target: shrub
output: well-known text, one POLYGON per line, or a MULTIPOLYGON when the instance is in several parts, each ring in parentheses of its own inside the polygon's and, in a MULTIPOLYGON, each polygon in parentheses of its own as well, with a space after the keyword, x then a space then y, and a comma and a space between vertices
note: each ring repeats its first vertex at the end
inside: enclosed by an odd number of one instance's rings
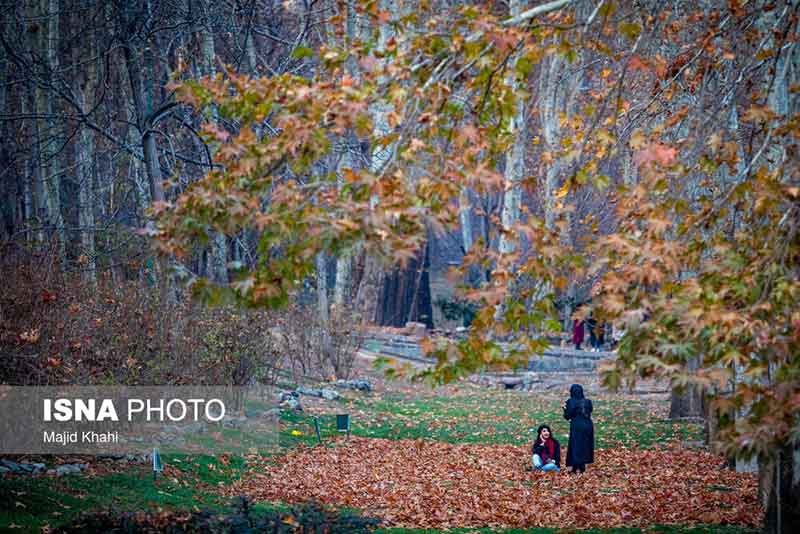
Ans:
POLYGON ((360 322, 347 310, 334 312, 326 323, 321 321, 315 309, 310 306, 294 303, 281 314, 275 334, 280 340, 282 351, 292 371, 294 381, 298 382, 301 377, 309 377, 317 379, 326 378, 331 375, 346 379, 350 376, 357 352, 361 348, 364 337, 360 322))
POLYGON ((355 319, 349 309, 342 312, 334 314, 327 326, 327 332, 330 339, 330 347, 325 356, 334 376, 343 379, 349 379, 358 352, 363 345, 364 334, 361 321, 355 319))
POLYGON ((146 277, 142 280, 115 281, 102 275, 95 284, 82 283, 79 276, 61 273, 51 261, 50 268, 43 268, 31 257, 15 263, 4 257, 0 262, 0 274, 6 283, 0 285, 0 354, 4 355, 0 369, 0 383, 21 385, 227 385, 274 384, 283 369, 290 369, 296 383, 301 377, 326 378, 332 374, 340 378, 348 378, 364 336, 356 326, 362 323, 346 311, 336 311, 328 322, 321 321, 314 307, 294 302, 285 310, 270 312, 243 309, 231 306, 207 307, 174 290, 164 291, 146 277))
POLYGON ((115 282, 106 277, 100 277, 95 285, 83 284, 77 276, 66 275, 55 269, 44 269, 30 261, 16 263, 2 262, 0 272, 5 283, 0 286, 0 353, 4 356, 0 371, 0 382, 8 384, 74 385, 171 385, 175 384, 236 385, 248 384, 258 379, 266 384, 274 380, 279 364, 280 354, 269 332, 270 317, 264 312, 230 308, 206 308, 186 298, 166 297, 158 287, 138 281, 115 282))
POLYGON ((477 313, 478 307, 476 303, 456 298, 448 299, 440 296, 435 303, 440 309, 444 318, 448 320, 461 320, 464 327, 469 327, 472 321, 477 313))
POLYGON ((69 534, 95 532, 112 532, 133 534, 156 533, 211 533, 215 534, 284 533, 307 533, 354 534, 367 533, 380 524, 378 519, 364 518, 347 511, 336 511, 317 504, 307 504, 293 507, 288 511, 271 511, 263 513, 255 513, 246 499, 241 498, 235 503, 231 512, 217 513, 209 511, 195 512, 164 512, 157 514, 133 513, 97 513, 83 516, 53 531, 60 534, 69 534))

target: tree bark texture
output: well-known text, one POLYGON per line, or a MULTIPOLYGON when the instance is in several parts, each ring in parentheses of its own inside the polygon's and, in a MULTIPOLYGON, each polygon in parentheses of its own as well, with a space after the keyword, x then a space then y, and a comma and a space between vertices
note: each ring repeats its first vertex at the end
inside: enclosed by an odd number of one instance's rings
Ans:
POLYGON ((765 515, 764 530, 766 534, 791 534, 800 532, 800 448, 786 445, 779 450, 777 458, 760 464, 759 490, 766 511, 765 515))
POLYGON ((425 323, 428 328, 433 328, 433 314, 431 298, 429 270, 430 266, 426 245, 404 269, 395 269, 384 276, 382 289, 379 301, 377 323, 383 326, 403 327, 409 321, 425 323))

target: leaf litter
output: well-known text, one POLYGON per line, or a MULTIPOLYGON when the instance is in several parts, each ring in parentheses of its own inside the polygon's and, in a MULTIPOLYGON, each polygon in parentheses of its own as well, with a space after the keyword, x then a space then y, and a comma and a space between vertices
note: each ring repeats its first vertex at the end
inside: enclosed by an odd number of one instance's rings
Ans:
POLYGON ((596 451, 595 461, 584 474, 526 472, 530 446, 491 444, 457 444, 425 440, 395 440, 353 437, 339 440, 331 447, 301 447, 281 457, 277 464, 264 465, 224 490, 231 495, 246 495, 258 501, 279 501, 294 503, 314 500, 335 506, 357 508, 367 514, 385 519, 387 526, 435 528, 475 527, 544 527, 581 528, 642 527, 658 524, 731 524, 754 527, 759 526, 763 512, 757 500, 757 476, 722 468, 723 459, 705 451, 675 448, 645 450, 620 446, 596 451))

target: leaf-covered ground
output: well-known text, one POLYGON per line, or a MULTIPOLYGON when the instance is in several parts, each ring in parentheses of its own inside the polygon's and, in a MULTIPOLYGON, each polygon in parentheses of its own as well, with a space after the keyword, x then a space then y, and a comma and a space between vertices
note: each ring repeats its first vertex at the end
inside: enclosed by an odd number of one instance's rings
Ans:
POLYGON ((340 438, 333 447, 301 447, 259 473, 242 479, 227 490, 231 495, 246 494, 260 501, 302 502, 312 498, 328 504, 361 509, 368 515, 384 518, 390 525, 412 527, 594 527, 643 526, 658 524, 732 524, 756 526, 762 516, 756 500, 756 478, 720 468, 719 457, 693 450, 647 450, 616 448, 598 451, 595 465, 582 475, 531 473, 522 469, 529 457, 526 446, 457 444, 420 440, 391 440, 352 437, 348 442, 340 438))
POLYGON ((557 377, 538 385, 539 391, 525 392, 491 389, 467 383, 434 389, 404 384, 380 384, 377 392, 370 395, 353 394, 338 403, 306 401, 306 414, 285 414, 283 442, 291 451, 260 468, 253 469, 227 491, 234 494, 243 492, 260 501, 298 502, 312 499, 358 509, 398 527, 538 527, 575 528, 648 527, 654 525, 728 524, 746 527, 759 526, 762 512, 757 503, 756 476, 721 469, 723 459, 695 448, 702 440, 702 424, 667 420, 669 399, 658 384, 642 385, 638 394, 604 393, 593 376, 557 377), (571 382, 583 382, 593 402, 598 456, 586 475, 575 477, 565 473, 546 475, 525 472, 533 428, 548 422, 566 449, 569 426, 560 413, 571 382), (349 441, 335 440, 334 413, 351 413, 353 437, 349 441), (326 447, 311 447, 316 440, 308 416, 319 416, 326 447))
POLYGON ((334 447, 302 448, 285 456, 277 465, 266 467, 264 472, 236 483, 230 490, 232 495, 244 493, 258 500, 300 502, 313 498, 330 504, 361 509, 396 526, 443 528, 458 527, 595 527, 644 526, 655 524, 733 524, 757 526, 761 512, 756 501, 755 477, 721 469, 719 457, 699 451, 640 450, 617 448, 598 451, 596 464, 582 475, 532 473, 522 470, 528 459, 528 448, 509 445, 460 445, 422 440, 396 440, 352 438, 347 442, 339 440, 334 447))

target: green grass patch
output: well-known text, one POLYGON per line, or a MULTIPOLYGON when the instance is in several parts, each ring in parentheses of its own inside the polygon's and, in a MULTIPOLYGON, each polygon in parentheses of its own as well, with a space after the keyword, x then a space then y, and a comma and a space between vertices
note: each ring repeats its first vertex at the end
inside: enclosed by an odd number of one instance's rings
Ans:
MULTIPOLYGON (((549 395, 528 395, 515 392, 478 391, 473 394, 448 397, 428 397, 408 398, 400 396, 349 400, 353 435, 391 439, 427 439, 452 443, 525 444, 532 440, 535 429, 542 423, 549 423, 557 436, 564 441, 568 435, 569 423, 561 416, 564 399, 549 395)), ((696 423, 672 422, 654 413, 653 401, 634 401, 603 398, 593 400, 596 446, 602 448, 621 445, 630 447, 649 448, 677 440, 698 440, 702 438, 702 426, 696 423)))
POLYGON ((238 479, 246 468, 244 459, 240 457, 218 458, 207 456, 188 456, 164 455, 164 463, 179 470, 177 476, 160 476, 154 481, 150 465, 132 465, 123 472, 97 476, 74 475, 57 478, 42 477, 38 478, 22 477, 0 479, 0 531, 38 531, 45 526, 60 526, 84 511, 155 511, 161 509, 218 509, 228 504, 230 499, 218 495, 216 488, 238 479))

